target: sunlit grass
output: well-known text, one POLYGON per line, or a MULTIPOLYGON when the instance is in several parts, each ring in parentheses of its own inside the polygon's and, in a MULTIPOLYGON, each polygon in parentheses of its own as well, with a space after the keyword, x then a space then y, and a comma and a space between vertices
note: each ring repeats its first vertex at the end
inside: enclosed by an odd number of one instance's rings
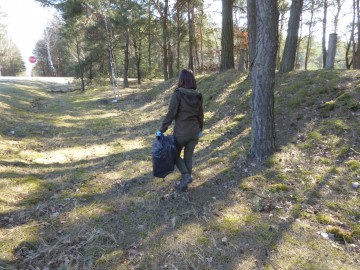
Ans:
MULTIPOLYGON (((354 260, 360 259, 356 252, 357 242, 350 248, 340 241, 324 239, 328 225, 340 226, 339 235, 346 235, 359 240, 359 199, 352 183, 359 180, 358 119, 354 116, 358 94, 353 88, 338 90, 343 79, 342 74, 334 71, 297 71, 277 77, 276 103, 277 151, 264 163, 252 159, 250 154, 251 118, 251 86, 245 75, 233 70, 225 73, 200 76, 197 87, 204 97, 205 120, 204 134, 196 148, 194 159, 193 180, 187 193, 175 193, 172 188, 181 175, 176 171, 163 179, 152 177, 151 147, 154 136, 167 109, 167 103, 176 86, 176 78, 166 83, 150 82, 121 91, 120 101, 111 103, 111 91, 107 84, 100 84, 84 93, 76 92, 52 95, 43 91, 40 85, 35 87, 17 84, 14 91, 7 90, 0 97, 3 124, 0 128, 0 231, 4 244, 0 247, 6 267, 14 265, 25 270, 27 260, 40 269, 49 264, 56 269, 169 269, 253 269, 261 267, 265 269, 354 269, 354 260), (333 102, 336 106, 324 113, 325 102, 333 102), (18 249, 31 252, 18 255, 18 249)), ((344 76, 352 76, 350 72, 344 72, 344 76)), ((171 128, 166 134, 172 134, 171 128)))

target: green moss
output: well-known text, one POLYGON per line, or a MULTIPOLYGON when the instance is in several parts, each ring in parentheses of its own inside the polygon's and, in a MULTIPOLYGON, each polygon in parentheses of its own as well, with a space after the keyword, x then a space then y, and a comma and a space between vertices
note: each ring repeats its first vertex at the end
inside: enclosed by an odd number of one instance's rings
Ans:
POLYGON ((311 217, 311 214, 305 211, 301 211, 300 215, 299 216, 303 219, 307 219, 311 217))
POLYGON ((233 117, 234 122, 235 121, 238 121, 239 122, 243 120, 245 116, 245 114, 240 114, 233 117))
POLYGON ((338 207, 337 203, 332 201, 327 201, 325 204, 329 209, 336 210, 338 207))
POLYGON ((300 214, 302 210, 302 209, 301 203, 303 200, 299 198, 299 199, 296 200, 300 203, 298 203, 294 204, 291 210, 291 215, 295 217, 300 215, 300 214))
POLYGON ((349 153, 351 147, 346 145, 347 146, 342 146, 340 149, 336 149, 334 152, 335 154, 339 156, 343 156, 349 153))
POLYGON ((312 131, 314 132, 309 133, 308 138, 310 141, 315 142, 319 142, 323 140, 323 136, 317 131, 312 131))
POLYGON ((319 160, 322 164, 326 165, 331 164, 331 159, 325 157, 321 157, 319 160))
POLYGON ((345 102, 343 101, 348 101, 352 99, 352 97, 349 93, 346 92, 342 94, 337 98, 339 101, 345 102))
POLYGON ((337 175, 341 173, 341 171, 339 167, 335 166, 331 168, 330 173, 335 174, 333 175, 337 175))
POLYGON ((286 185, 281 183, 276 183, 278 184, 273 184, 269 186, 269 191, 274 193, 279 192, 286 192, 290 190, 289 186, 286 185))
POLYGON ((316 216, 317 221, 321 223, 321 224, 325 224, 329 225, 333 224, 333 220, 332 220, 331 216, 330 216, 326 214, 318 213, 316 216))
POLYGON ((233 236, 238 235, 241 231, 241 226, 242 222, 239 218, 239 217, 232 215, 227 215, 222 219, 220 225, 219 223, 220 230, 222 230, 232 235, 233 236))
POLYGON ((346 231, 341 228, 337 227, 330 227, 326 229, 327 234, 328 233, 330 233, 334 235, 336 241, 343 243, 346 241, 348 243, 353 243, 354 241, 354 240, 350 233, 346 231))
POLYGON ((96 262, 97 265, 103 265, 107 264, 109 265, 113 264, 110 262, 114 261, 115 262, 120 260, 125 256, 125 252, 124 251, 120 249, 121 250, 115 250, 111 252, 107 253, 106 254, 103 250, 101 256, 96 262))
POLYGON ((300 106, 301 102, 302 101, 298 98, 293 98, 287 101, 287 105, 290 109, 294 109, 300 106))
POLYGON ((356 112, 360 109, 360 106, 358 102, 354 101, 352 102, 347 106, 351 111, 356 112))
POLYGON ((347 166, 350 170, 355 171, 360 169, 360 162, 356 160, 349 160, 345 162, 345 166, 346 164, 347 166))
POLYGON ((280 164, 280 160, 278 156, 277 155, 273 155, 271 156, 266 160, 265 165, 268 168, 270 168, 280 164))
POLYGON ((358 224, 354 224, 352 227, 352 232, 351 234, 353 238, 360 239, 360 225, 358 224))
POLYGON ((250 183, 245 182, 241 182, 239 185, 239 188, 243 190, 244 191, 250 191, 255 190, 254 186, 250 183))
POLYGON ((211 241, 208 237, 202 236, 198 238, 197 241, 198 243, 202 245, 207 246, 211 244, 211 241))
POLYGON ((332 100, 330 101, 329 101, 325 103, 324 104, 321 109, 322 112, 329 112, 334 110, 336 106, 336 101, 332 100))

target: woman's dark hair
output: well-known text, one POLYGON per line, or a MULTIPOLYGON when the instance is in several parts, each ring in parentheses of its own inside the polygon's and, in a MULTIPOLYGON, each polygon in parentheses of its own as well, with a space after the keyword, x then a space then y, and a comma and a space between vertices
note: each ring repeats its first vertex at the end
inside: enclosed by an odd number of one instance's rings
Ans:
POLYGON ((197 87, 196 81, 192 71, 189 69, 184 69, 179 73, 178 87, 189 89, 196 89, 197 87))

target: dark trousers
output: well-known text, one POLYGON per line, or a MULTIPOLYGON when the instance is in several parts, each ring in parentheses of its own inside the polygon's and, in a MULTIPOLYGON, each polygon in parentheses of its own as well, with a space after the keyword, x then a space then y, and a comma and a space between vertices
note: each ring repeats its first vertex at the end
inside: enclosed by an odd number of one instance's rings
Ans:
POLYGON ((192 172, 192 159, 195 147, 198 142, 199 138, 197 134, 196 136, 175 136, 175 140, 180 154, 179 155, 177 159, 176 160, 176 165, 179 170, 182 174, 187 173, 191 174, 192 172), (180 157, 181 152, 184 148, 184 158, 180 157))

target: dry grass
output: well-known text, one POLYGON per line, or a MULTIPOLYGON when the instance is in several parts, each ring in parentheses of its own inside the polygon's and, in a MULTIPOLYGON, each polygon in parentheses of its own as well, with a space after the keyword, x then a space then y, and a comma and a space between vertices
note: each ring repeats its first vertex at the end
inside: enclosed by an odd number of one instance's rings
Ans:
POLYGON ((236 71, 207 75, 199 78, 199 89, 204 94, 206 120, 204 136, 200 141, 195 154, 195 179, 187 193, 179 194, 171 189, 178 176, 176 172, 164 179, 152 178, 151 146, 154 135, 167 108, 167 103, 174 88, 175 79, 164 84, 158 81, 146 82, 121 91, 120 102, 111 102, 109 87, 99 85, 84 93, 76 92, 58 94, 45 91, 55 86, 42 82, 31 81, 0 85, 0 269, 353 269, 360 268, 359 244, 360 234, 360 203, 357 190, 352 187, 353 182, 360 181, 359 94, 360 73, 352 71, 326 71, 296 72, 278 77, 276 88, 276 119, 278 151, 263 164, 249 158, 250 136, 250 83, 236 71))

